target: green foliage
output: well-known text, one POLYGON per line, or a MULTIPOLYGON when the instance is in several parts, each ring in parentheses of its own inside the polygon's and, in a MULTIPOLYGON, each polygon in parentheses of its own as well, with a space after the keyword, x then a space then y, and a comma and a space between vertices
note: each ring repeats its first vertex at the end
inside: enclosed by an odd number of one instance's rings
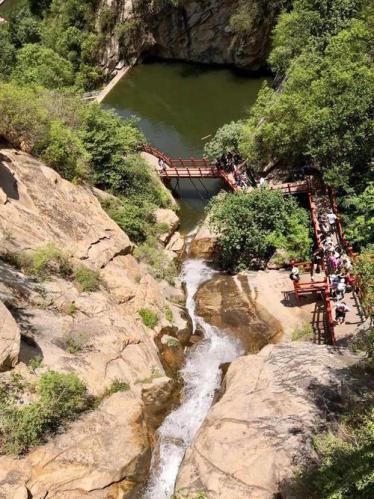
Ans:
POLYGON ((44 144, 40 145, 41 155, 41 159, 58 172, 66 179, 72 181, 78 181, 88 176, 89 167, 88 166, 88 155, 82 142, 73 130, 68 127, 61 121, 51 121, 48 135, 44 144))
POLYGON ((367 316, 373 319, 374 315, 374 258, 373 253, 369 251, 364 251, 355 262, 353 268, 353 273, 357 279, 357 283, 361 290, 362 294, 360 298, 361 304, 363 307, 367 316))
POLYGON ((292 333, 292 341, 307 341, 312 339, 313 337, 313 329, 311 325, 312 324, 306 323, 301 327, 295 328, 295 329, 292 333))
POLYGON ((374 327, 370 326, 369 327, 358 332, 353 339, 352 344, 353 350, 357 352, 363 352, 367 358, 367 362, 374 368, 374 327))
POLYGON ((78 283, 84 292, 90 292, 97 291, 103 284, 103 280, 99 271, 92 270, 84 265, 79 265, 74 271, 73 273, 75 281, 78 283))
POLYGON ((158 315, 153 311, 149 309, 145 308, 143 308, 138 311, 138 313, 142 320, 145 326, 153 329, 158 323, 159 321, 158 315))
POLYGON ((232 122, 225 125, 218 130, 215 135, 205 146, 205 153, 209 158, 214 159, 220 156, 224 153, 232 152, 233 151, 238 150, 241 141, 243 130, 243 126, 242 122, 232 122))
POLYGON ((28 367, 33 371, 42 366, 42 364, 43 360, 41 356, 37 356, 30 359, 30 361, 28 363, 28 367))
POLYGON ((361 249, 369 244, 374 244, 374 182, 371 182, 365 189, 363 192, 358 195, 352 195, 345 198, 342 202, 344 210, 350 214, 343 216, 343 220, 345 227, 346 236, 350 243, 361 249))
POLYGON ((364 246, 371 238, 370 226, 372 217, 370 205, 372 194, 370 186, 365 190, 369 182, 373 180, 372 146, 374 139, 374 126, 372 92, 374 85, 373 55, 374 37, 372 26, 372 11, 361 9, 363 2, 356 0, 329 0, 318 2, 311 0, 296 0, 291 11, 282 14, 276 29, 274 47, 270 61, 276 71, 287 76, 282 82, 281 91, 275 91, 265 86, 261 91, 248 119, 245 123, 240 147, 243 155, 257 172, 276 162, 289 168, 303 164, 309 164, 321 170, 327 183, 350 196, 349 218, 357 214, 357 221, 349 224, 349 231, 358 246, 364 246))
POLYGON ((164 249, 159 246, 154 236, 149 236, 145 241, 135 249, 134 256, 150 266, 150 272, 153 277, 158 280, 165 280, 172 284, 174 283, 177 273, 177 269, 175 263, 171 261, 164 249))
POLYGON ((37 93, 32 89, 8 84, 0 85, 0 134, 14 146, 18 147, 22 144, 27 145, 30 151, 38 144, 42 142, 48 133, 48 112, 43 106, 37 93))
POLYGON ((107 213, 121 228, 129 236, 131 240, 137 243, 144 242, 147 237, 151 232, 156 221, 155 218, 154 213, 156 206, 146 202, 141 203, 139 198, 131 199, 122 198, 122 197, 120 198, 112 198, 102 201, 102 206, 107 213))
POLYGON ((58 275, 62 277, 70 277, 72 272, 72 267, 67 256, 53 243, 48 243, 36 249, 32 256, 32 262, 31 273, 32 273, 42 279, 45 279, 52 275, 58 275))
POLYGON ((67 315, 69 315, 74 316, 78 309, 78 308, 74 302, 72 302, 67 306, 66 311, 67 315))
POLYGON ((3 450, 7 453, 14 454, 21 454, 25 452, 32 446, 40 444, 48 434, 55 431, 68 420, 74 419, 82 412, 90 407, 91 403, 83 383, 72 373, 67 374, 50 371, 42 375, 37 386, 37 400, 27 405, 18 405, 17 402, 25 388, 24 385, 14 387, 14 384, 8 385, 0 391, 0 432, 3 450))
POLYGON ((112 383, 110 387, 106 390, 105 395, 105 396, 109 396, 115 393, 126 391, 128 391, 130 388, 129 384, 118 379, 115 379, 112 383))
POLYGON ((308 226, 309 222, 305 210, 301 209, 293 198, 284 196, 279 192, 263 188, 254 190, 250 193, 221 194, 213 199, 209 206, 209 225, 216 235, 219 248, 219 262, 225 268, 239 269, 259 266, 272 255, 277 248, 286 250, 293 256, 304 260, 310 252, 311 242, 308 226))
POLYGON ((56 89, 71 86, 74 81, 73 69, 71 63, 60 56, 50 48, 46 48, 38 44, 27 44, 20 49, 17 54, 17 61, 13 72, 12 77, 18 84, 22 85, 39 84, 47 88, 56 89))
POLYGON ((149 377, 135 381, 135 384, 147 384, 152 383, 154 379, 156 379, 160 377, 162 377, 162 373, 160 371, 156 366, 152 366, 151 373, 151 374, 149 377))
POLYGON ((3 80, 8 79, 12 71, 16 61, 16 48, 12 42, 11 43, 8 27, 5 23, 0 24, 0 44, 1 48, 0 55, 0 81, 3 80))
POLYGON ((354 411, 343 419, 337 427, 323 434, 317 436, 314 440, 314 446, 318 456, 315 465, 303 470, 298 478, 294 487, 294 492, 297 497, 307 497, 311 499, 327 498, 332 499, 356 498, 368 499, 373 496, 374 492, 373 461, 374 457, 374 406, 372 401, 363 413, 354 411))

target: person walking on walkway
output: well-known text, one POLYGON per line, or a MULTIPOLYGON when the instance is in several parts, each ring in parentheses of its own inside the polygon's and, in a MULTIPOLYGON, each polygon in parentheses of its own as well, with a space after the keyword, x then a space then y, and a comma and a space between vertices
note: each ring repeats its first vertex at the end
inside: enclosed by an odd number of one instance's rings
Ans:
POLYGON ((346 314, 350 309, 349 308, 344 301, 340 302, 337 302, 335 306, 335 319, 338 324, 342 324, 345 322, 346 314))

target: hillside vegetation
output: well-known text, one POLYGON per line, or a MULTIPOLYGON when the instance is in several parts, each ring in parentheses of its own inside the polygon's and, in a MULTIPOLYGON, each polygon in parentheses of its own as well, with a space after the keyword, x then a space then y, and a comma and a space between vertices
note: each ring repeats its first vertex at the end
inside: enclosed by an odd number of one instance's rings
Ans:
POLYGON ((226 125, 207 146, 207 152, 215 151, 222 144, 223 151, 230 144, 234 147, 238 145, 250 168, 258 172, 271 165, 277 165, 290 169, 304 165, 310 165, 319 169, 323 174, 326 182, 337 189, 342 196, 341 202, 349 240, 359 249, 374 243, 374 165, 372 156, 374 141, 374 104, 373 99, 374 77, 373 61, 374 33, 373 3, 362 0, 294 0, 292 10, 282 13, 275 29, 273 49, 269 61, 279 84, 279 88, 271 88, 267 85, 260 91, 257 101, 248 118, 238 125, 226 125))

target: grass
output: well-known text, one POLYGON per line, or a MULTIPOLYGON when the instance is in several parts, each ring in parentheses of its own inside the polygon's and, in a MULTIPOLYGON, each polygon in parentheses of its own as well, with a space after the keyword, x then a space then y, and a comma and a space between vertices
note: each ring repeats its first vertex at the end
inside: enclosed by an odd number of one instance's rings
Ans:
POLYGON ((173 313, 169 306, 165 306, 164 311, 165 317, 168 322, 173 323, 174 317, 173 318, 173 313))
POLYGON ((138 313, 141 318, 144 325, 152 329, 157 326, 158 322, 159 322, 159 318, 157 314, 151 310, 147 308, 143 308, 138 311, 138 313))
POLYGON ((147 384, 152 383, 153 380, 158 378, 163 376, 162 375, 162 374, 157 367, 153 366, 151 371, 151 375, 149 377, 139 380, 137 380, 136 379, 135 384, 147 384))
POLYGON ((84 265, 79 265, 74 271, 74 278, 84 292, 93 292, 98 290, 103 284, 103 280, 101 276, 99 271, 92 270, 84 265))
POLYGON ((69 261, 69 259, 62 250, 53 243, 47 243, 47 244, 36 249, 32 256, 32 262, 31 273, 42 279, 46 279, 52 275, 58 275, 65 278, 70 277, 72 273, 72 267, 69 261))
POLYGON ((176 265, 169 259, 167 254, 164 249, 160 248, 155 237, 153 236, 149 236, 144 243, 140 244, 134 251, 134 256, 139 260, 149 265, 151 275, 158 280, 165 280, 171 284, 175 284, 175 279, 178 273, 176 265))
POLYGON ((112 383, 110 387, 106 390, 105 395, 105 396, 109 396, 115 393, 126 391, 128 391, 130 388, 129 384, 118 379, 115 379, 112 383))
POLYGON ((77 307, 75 303, 74 304, 73 302, 69 304, 66 309, 66 314, 72 316, 74 316, 77 311, 77 307))
POLYGON ((306 322, 303 326, 296 328, 295 329, 292 333, 292 341, 306 341, 312 339, 313 335, 313 329, 311 324, 307 323, 306 322))

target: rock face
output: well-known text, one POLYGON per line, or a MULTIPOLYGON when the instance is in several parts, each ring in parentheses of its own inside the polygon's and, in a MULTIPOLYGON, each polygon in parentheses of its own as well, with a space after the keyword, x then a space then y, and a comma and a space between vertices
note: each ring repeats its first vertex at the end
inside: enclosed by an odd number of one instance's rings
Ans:
POLYGON ((206 260, 212 260, 214 256, 216 249, 216 238, 210 230, 206 222, 200 226, 197 232, 191 241, 188 247, 188 258, 200 258, 206 260))
POLYGON ((147 434, 142 415, 142 405, 131 393, 117 393, 102 403, 99 409, 82 417, 72 425, 68 432, 59 436, 44 446, 37 449, 26 458, 12 464, 4 457, 4 468, 7 472, 1 477, 0 491, 21 489, 21 483, 14 484, 14 475, 21 477, 32 497, 37 497, 66 498, 89 496, 94 498, 125 497, 130 488, 134 495, 138 485, 144 483, 149 465, 150 453, 147 434))
POLYGON ((18 361, 18 357, 20 349, 20 329, 10 313, 4 305, 4 304, 0 302, 0 371, 4 371, 15 366, 18 361))
POLYGON ((250 70, 257 70, 264 66, 270 49, 271 32, 283 3, 279 0, 264 3, 257 0, 249 1, 251 25, 246 32, 237 32, 230 26, 230 20, 243 2, 239 0, 181 0, 176 7, 170 2, 158 2, 146 0, 105 0, 103 4, 110 5, 116 17, 116 23, 124 23, 131 28, 126 39, 126 46, 120 43, 113 32, 104 57, 104 63, 109 69, 114 69, 120 59, 124 58, 133 63, 141 54, 148 53, 167 59, 175 59, 214 64, 227 64, 250 70))
POLYGON ((197 310, 198 315, 202 316, 207 322, 233 335, 241 341, 246 351, 255 352, 270 342, 277 342, 282 337, 282 327, 279 321, 257 302, 255 291, 250 286, 246 275, 231 276, 217 275, 202 285, 199 289, 196 296, 197 310))
POLYGON ((48 370, 76 373, 94 396, 102 396, 116 379, 129 385, 129 392, 115 394, 101 403, 98 409, 76 421, 66 433, 55 438, 20 461, 0 456, 0 496, 9 497, 27 497, 27 489, 36 497, 74 498, 79 497, 135 497, 138 489, 145 479, 150 457, 152 434, 173 390, 173 383, 165 376, 155 338, 166 325, 183 334, 188 325, 183 317, 183 307, 175 304, 183 299, 183 292, 163 282, 157 282, 131 254, 133 245, 127 236, 103 211, 95 195, 89 187, 74 185, 62 179, 57 173, 26 154, 10 149, 2 149, 0 156, 0 184, 7 196, 6 204, 0 205, 0 236, 2 253, 6 255, 21 255, 49 242, 64 250, 74 265, 82 263, 91 268, 98 269, 105 283, 95 292, 85 292, 73 281, 53 276, 47 281, 37 282, 0 258, 0 299, 10 307, 14 320, 4 306, 0 306, 0 366, 12 367, 17 361, 21 334, 22 338, 17 372, 29 371, 25 364, 38 355, 43 365, 35 370, 37 376, 48 370), (140 308, 152 309, 160 321, 153 329, 146 327, 139 316, 140 308), (165 318, 166 309, 173 317, 173 325, 165 318), (153 423, 150 429, 145 422, 145 416, 153 423), (143 385, 147 386, 146 397, 142 397, 143 385), (158 405, 153 403, 160 396, 158 405))
POLYGON ((101 209, 99 202, 88 187, 76 186, 61 178, 57 172, 43 165, 29 155, 12 149, 2 149, 0 159, 0 183, 9 200, 0 208, 0 229, 4 235, 11 234, 11 238, 4 237, 4 243, 9 249, 16 248, 25 250, 37 247, 48 241, 67 249, 71 255, 97 268, 103 267, 117 255, 131 253, 133 245, 127 236, 101 209))
POLYGON ((306 343, 268 345, 258 354, 239 358, 231 364, 226 377, 226 390, 222 398, 211 408, 203 425, 185 456, 178 477, 176 491, 189 497, 198 491, 204 491, 210 499, 226 498, 245 499, 271 499, 281 492, 283 497, 288 497, 287 491, 282 490, 282 482, 290 479, 303 458, 312 452, 311 438, 326 410, 332 412, 337 409, 344 393, 341 383, 347 379, 347 368, 358 360, 347 354, 336 355, 330 347, 313 345, 306 343))

